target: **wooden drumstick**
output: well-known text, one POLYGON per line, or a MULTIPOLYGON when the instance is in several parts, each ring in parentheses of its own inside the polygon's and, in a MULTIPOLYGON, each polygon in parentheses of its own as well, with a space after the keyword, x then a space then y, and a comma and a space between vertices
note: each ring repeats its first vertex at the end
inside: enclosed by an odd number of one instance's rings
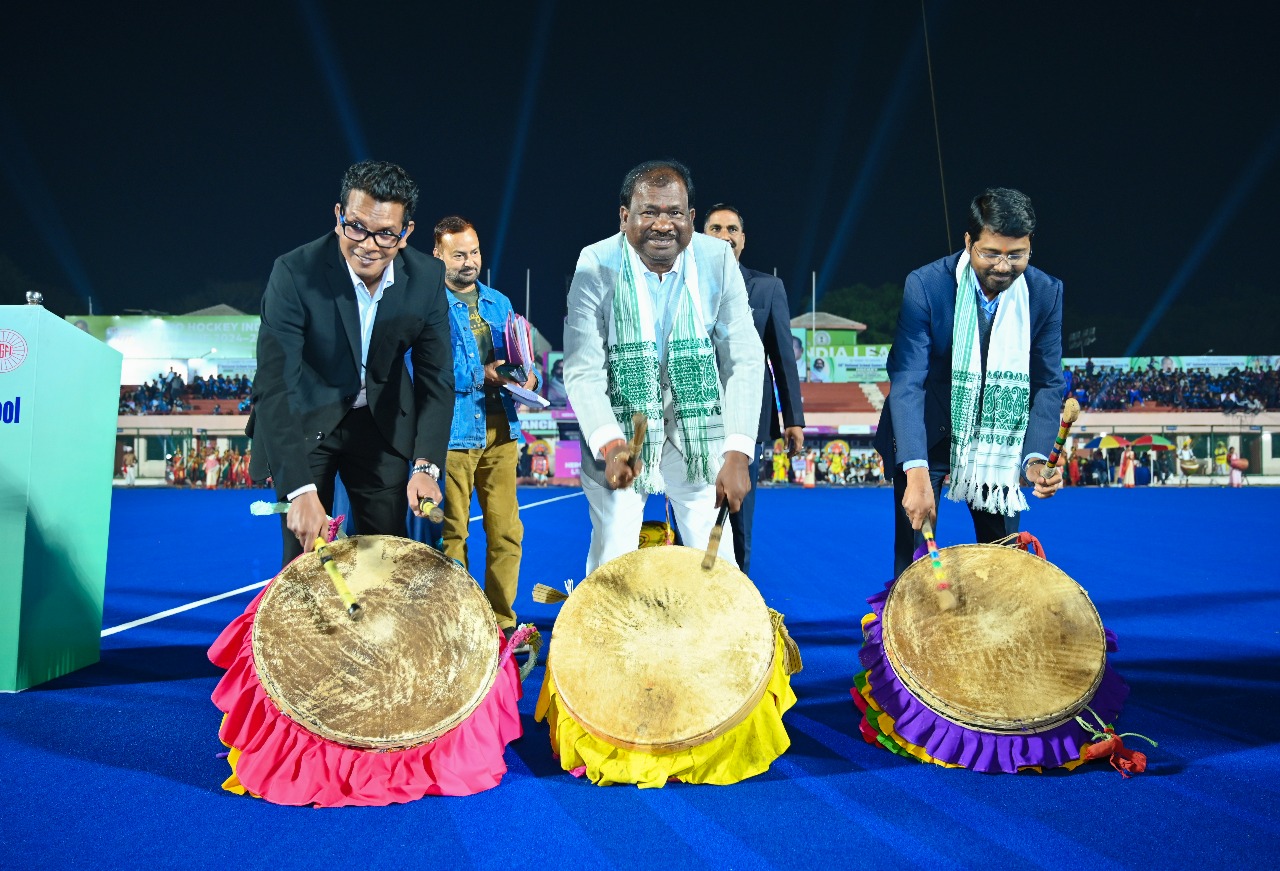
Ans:
POLYGON ((634 474, 638 474, 642 450, 647 432, 647 417, 642 413, 638 412, 633 415, 632 421, 633 425, 633 437, 628 444, 629 464, 634 474))
POLYGON ((709 570, 714 566, 724 527, 729 511, 729 505, 726 497, 719 510, 715 524, 709 536, 707 550, 701 564, 702 569, 709 570))
POLYGON ((328 550, 328 544, 322 537, 317 537, 314 548, 339 597, 346 607, 348 616, 353 620, 359 620, 362 615, 361 607, 356 600, 328 550))
POLYGON ((931 522, 926 517, 922 523, 921 531, 925 539, 931 561, 936 583, 935 589, 938 607, 940 611, 946 611, 954 609, 958 603, 951 589, 940 556, 931 522))
POLYGON ((1078 419, 1080 412, 1079 402, 1073 398, 1068 398, 1064 404, 1059 429, 1054 446, 1047 461, 1045 477, 1056 467, 1061 457, 1061 453, 1072 426, 1078 419))
POLYGON ((427 517, 432 523, 441 523, 444 518, 443 512, 438 505, 429 498, 424 497, 419 504, 419 512, 427 517))

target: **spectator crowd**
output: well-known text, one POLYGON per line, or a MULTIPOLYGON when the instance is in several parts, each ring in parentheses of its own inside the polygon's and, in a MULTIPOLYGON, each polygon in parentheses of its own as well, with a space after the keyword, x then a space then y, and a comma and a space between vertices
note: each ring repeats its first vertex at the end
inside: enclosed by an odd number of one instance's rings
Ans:
POLYGON ((122 386, 118 414, 150 415, 183 413, 191 411, 195 400, 216 400, 210 414, 230 413, 247 414, 250 407, 251 380, 245 375, 228 377, 223 375, 204 377, 197 375, 189 384, 171 367, 168 372, 159 374, 155 380, 136 386, 122 386), (222 403, 225 399, 228 409, 234 408, 234 412, 224 412, 222 403))
POLYGON ((1097 410, 1126 410, 1155 404, 1179 410, 1203 410, 1239 414, 1256 413, 1268 409, 1280 409, 1280 370, 1250 370, 1234 368, 1225 373, 1216 374, 1207 369, 1167 370, 1152 366, 1145 370, 1127 370, 1111 367, 1095 367, 1090 360, 1085 367, 1065 370, 1069 394, 1075 397, 1082 407, 1097 410))

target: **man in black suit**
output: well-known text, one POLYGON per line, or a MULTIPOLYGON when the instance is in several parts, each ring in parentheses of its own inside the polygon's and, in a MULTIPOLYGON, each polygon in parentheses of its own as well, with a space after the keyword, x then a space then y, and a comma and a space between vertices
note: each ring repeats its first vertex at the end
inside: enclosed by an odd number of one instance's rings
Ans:
POLYGON ((406 509, 426 498, 441 502, 438 462, 445 458, 454 401, 452 362, 442 263, 407 246, 418 187, 398 165, 366 160, 349 168, 342 181, 334 231, 276 259, 262 302, 252 412, 245 432, 254 439, 251 474, 256 481, 271 477, 279 500, 292 503, 283 517, 284 564, 307 550, 325 530, 333 505, 335 474, 340 474, 350 497, 357 532, 406 536, 406 509), (411 353, 412 376, 405 364, 406 351, 411 353))
MULTIPOLYGON (((763 445, 785 435, 787 449, 793 453, 802 449, 804 420, 798 375, 792 350, 789 309, 785 289, 780 279, 742 266, 738 263, 745 282, 755 323, 764 345, 766 362, 760 419, 755 456, 750 466, 751 489, 743 500, 741 510, 730 515, 735 552, 741 570, 747 574, 750 563, 752 520, 763 445), (778 404, 775 400, 775 379, 782 412, 783 429, 779 427, 778 404)), ((710 210, 704 224, 704 233, 728 242, 739 261, 745 244, 742 215, 734 206, 716 203, 710 210)))

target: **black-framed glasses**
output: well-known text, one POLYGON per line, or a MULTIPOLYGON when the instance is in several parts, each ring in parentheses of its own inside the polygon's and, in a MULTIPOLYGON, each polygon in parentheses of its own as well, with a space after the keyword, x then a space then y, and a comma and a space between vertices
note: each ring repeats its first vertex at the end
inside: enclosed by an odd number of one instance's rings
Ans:
POLYGON ((371 231, 358 223, 348 223, 345 218, 345 211, 339 213, 343 233, 347 238, 356 241, 363 241, 372 235, 377 246, 383 248, 393 248, 403 239, 407 232, 407 227, 398 234, 390 231, 371 231))
POLYGON ((976 255, 985 263, 993 266, 1003 260, 1003 261, 1012 267, 1018 266, 1028 261, 1032 252, 1006 254, 985 252, 975 248, 976 255))

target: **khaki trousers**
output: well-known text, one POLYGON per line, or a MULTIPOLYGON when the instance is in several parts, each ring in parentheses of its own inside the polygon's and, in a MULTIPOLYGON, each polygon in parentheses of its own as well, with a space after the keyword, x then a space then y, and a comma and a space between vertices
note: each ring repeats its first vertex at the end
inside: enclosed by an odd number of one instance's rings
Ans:
POLYGON ((514 628, 517 622, 513 606, 517 591, 523 532, 516 495, 516 473, 519 454, 519 444, 509 435, 509 422, 504 418, 491 418, 487 425, 486 447, 466 450, 449 450, 445 468, 443 540, 445 555, 459 561, 470 570, 466 544, 469 532, 469 516, 473 491, 478 497, 487 544, 485 576, 483 586, 501 628, 514 628))

